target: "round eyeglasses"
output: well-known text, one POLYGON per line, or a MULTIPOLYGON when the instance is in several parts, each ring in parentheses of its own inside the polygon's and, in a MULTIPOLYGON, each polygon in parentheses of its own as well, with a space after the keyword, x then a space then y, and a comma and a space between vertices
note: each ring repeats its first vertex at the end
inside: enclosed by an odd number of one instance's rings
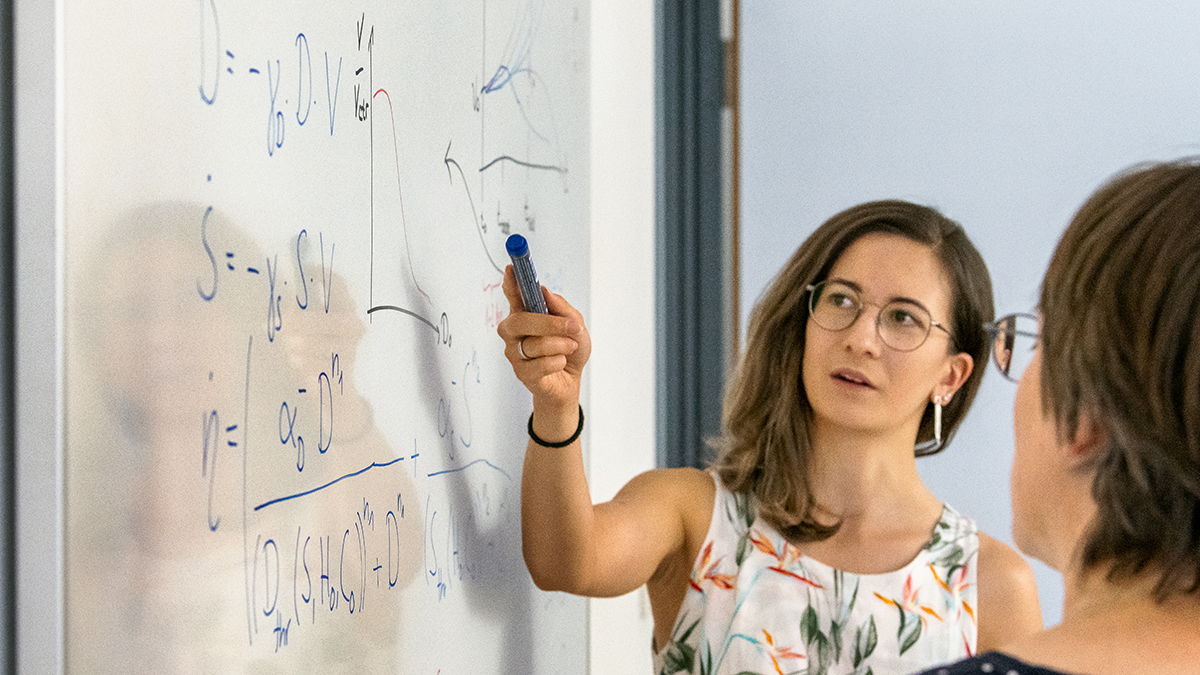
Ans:
MULTIPOLYGON (((943 331, 954 341, 953 336, 948 329, 933 319, 926 308, 912 300, 895 299, 881 306, 876 318, 876 329, 881 341, 893 350, 906 352, 915 350, 924 344, 934 326, 943 331)), ((849 328, 863 312, 864 302, 856 288, 844 282, 827 280, 805 287, 809 292, 809 315, 817 325, 829 331, 840 331, 849 328)))
POLYGON ((1039 339, 1038 316, 1026 313, 1017 313, 1004 316, 983 326, 991 337, 993 362, 1004 377, 1012 382, 1018 382, 1035 354, 1039 339))

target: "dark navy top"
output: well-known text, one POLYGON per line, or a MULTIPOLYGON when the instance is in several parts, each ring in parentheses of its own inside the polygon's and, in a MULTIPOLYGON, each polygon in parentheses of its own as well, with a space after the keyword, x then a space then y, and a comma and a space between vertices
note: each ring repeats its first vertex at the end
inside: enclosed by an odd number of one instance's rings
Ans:
POLYGON ((947 665, 924 671, 919 675, 1071 675, 1064 672, 1030 665, 1000 652, 991 651, 947 665))

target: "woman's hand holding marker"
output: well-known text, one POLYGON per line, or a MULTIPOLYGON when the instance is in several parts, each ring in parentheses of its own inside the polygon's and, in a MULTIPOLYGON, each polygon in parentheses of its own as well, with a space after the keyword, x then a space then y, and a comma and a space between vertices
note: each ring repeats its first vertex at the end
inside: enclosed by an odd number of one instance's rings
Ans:
POLYGON ((569 438, 578 426, 579 396, 583 369, 590 355, 591 343, 581 313, 560 296, 538 285, 548 313, 544 314, 526 311, 514 269, 511 264, 505 271, 503 290, 510 304, 510 314, 498 325, 498 332, 506 344, 505 354, 519 379, 533 395, 534 428, 540 438, 555 440, 569 438))

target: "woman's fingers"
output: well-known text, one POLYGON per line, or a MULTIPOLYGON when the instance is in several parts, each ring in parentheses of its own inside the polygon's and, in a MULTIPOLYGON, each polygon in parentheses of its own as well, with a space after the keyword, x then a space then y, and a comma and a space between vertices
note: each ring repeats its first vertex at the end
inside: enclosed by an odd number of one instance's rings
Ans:
POLYGON ((566 400, 578 397, 580 381, 566 369, 567 359, 562 355, 552 355, 526 361, 516 360, 513 364, 513 370, 519 381, 537 398, 544 397, 551 400, 566 400))
POLYGON ((591 347, 590 335, 585 327, 582 314, 559 295, 544 289, 547 306, 550 312, 559 316, 565 320, 563 328, 567 335, 576 342, 577 347, 567 354, 567 369, 579 375, 590 357, 591 347))
POLYGON ((543 295, 546 301, 547 307, 550 313, 567 319, 566 330, 567 334, 574 334, 579 330, 583 323, 583 318, 581 313, 571 305, 561 296, 550 291, 542 286, 543 295))
POLYGON ((582 314, 563 298, 542 287, 543 296, 547 302, 548 314, 525 312, 514 274, 510 265, 506 267, 502 288, 510 304, 510 314, 497 326, 497 332, 505 342, 505 354, 518 378, 537 398, 543 396, 552 399, 577 398, 583 368, 590 355, 590 338, 585 327, 582 314))
MULTIPOLYGON (((582 314, 559 296, 546 292, 545 297, 552 298, 557 311, 553 310, 548 314, 526 312, 521 309, 520 299, 510 294, 506 285, 506 295, 509 296, 511 313, 496 327, 499 334, 507 343, 525 336, 550 337, 563 337, 577 340, 586 332, 583 328, 582 314)), ((510 279, 506 276, 506 284, 510 279)))
POLYGON ((541 385, 540 380, 564 371, 566 357, 562 355, 550 355, 526 361, 514 366, 514 370, 517 374, 519 379, 527 384, 541 385))
MULTIPOLYGON (((565 319, 560 325, 559 331, 569 335, 578 332, 583 323, 582 314, 562 297, 541 286, 540 288, 547 303, 549 315, 534 314, 537 316, 555 316, 565 319)), ((508 265, 505 270, 502 288, 505 295, 510 304, 510 316, 526 313, 522 302, 512 266, 508 265)))
POLYGON ((531 360, 556 355, 569 355, 576 351, 579 345, 575 340, 563 337, 547 336, 542 337, 526 336, 516 340, 514 344, 516 351, 517 357, 523 360, 531 360))
POLYGON ((525 311, 523 303, 520 297, 519 291, 512 265, 506 265, 502 286, 503 292, 510 304, 510 315, 525 311))

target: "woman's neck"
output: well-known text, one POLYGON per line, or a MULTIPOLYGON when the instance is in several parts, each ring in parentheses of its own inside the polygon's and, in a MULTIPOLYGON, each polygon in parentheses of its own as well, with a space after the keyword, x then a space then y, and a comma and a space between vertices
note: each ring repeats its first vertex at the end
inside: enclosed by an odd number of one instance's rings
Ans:
POLYGON ((1172 594, 1161 600, 1157 596, 1158 575, 1152 570, 1130 579, 1110 580, 1108 567, 1081 572, 1078 564, 1074 564, 1064 575, 1063 625, 1090 624, 1098 621, 1111 622, 1113 616, 1140 616, 1157 621, 1170 620, 1174 617, 1184 618, 1190 627, 1200 626, 1200 597, 1194 595, 1172 594))
POLYGON ((861 519, 868 522, 883 513, 896 515, 896 504, 912 504, 922 514, 940 505, 922 482, 916 469, 912 442, 916 431, 904 429, 891 433, 858 432, 814 423, 809 468, 809 483, 819 509, 845 523, 861 519))
POLYGON ((1131 579, 1110 581, 1107 568, 1081 572, 1075 564, 1064 576, 1063 623, 1002 649, 1023 661, 1069 672, 1133 675, 1144 673, 1193 673, 1200 660, 1200 599, 1197 595, 1173 594, 1159 601, 1155 593, 1157 575, 1152 571, 1131 579))

